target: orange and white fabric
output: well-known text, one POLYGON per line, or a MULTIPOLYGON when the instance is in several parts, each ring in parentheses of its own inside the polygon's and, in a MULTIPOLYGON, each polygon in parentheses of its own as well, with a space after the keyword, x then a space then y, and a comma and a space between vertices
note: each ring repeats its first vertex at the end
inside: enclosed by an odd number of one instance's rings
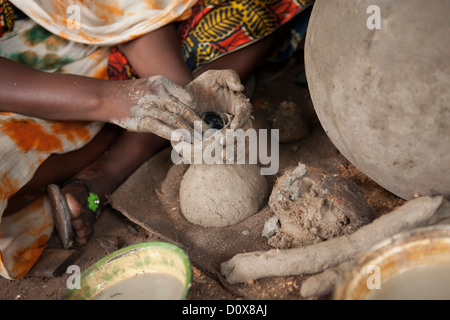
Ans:
MULTIPOLYGON (((63 153, 75 150, 89 142, 101 128, 103 124, 93 122, 88 124, 75 122, 52 122, 10 113, 0 113, 0 120, 0 216, 6 208, 8 199, 31 179, 38 168, 48 157, 52 153, 63 153)), ((0 273, 4 278, 15 279, 25 276, 38 259, 53 231, 53 222, 47 197, 43 196, 21 211, 1 219, 0 232, 0 273)))
POLYGON ((13 4, 23 12, 51 32, 63 38, 80 43, 100 45, 113 45, 125 42, 155 30, 171 22, 188 18, 190 14, 190 9, 197 0, 145 0, 141 1, 119 0, 104 0, 100 1, 88 0, 69 0, 65 1, 59 0, 11 0, 13 4))

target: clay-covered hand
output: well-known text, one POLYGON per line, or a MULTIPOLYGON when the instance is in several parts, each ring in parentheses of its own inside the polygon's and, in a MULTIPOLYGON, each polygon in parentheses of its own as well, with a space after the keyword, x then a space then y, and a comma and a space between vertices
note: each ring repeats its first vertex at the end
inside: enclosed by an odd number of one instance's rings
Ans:
POLYGON ((249 100, 243 93, 244 87, 240 81, 239 75, 234 70, 210 70, 203 73, 187 85, 186 89, 192 93, 196 103, 195 110, 198 116, 202 116, 205 111, 214 111, 220 113, 231 114, 233 118, 230 124, 230 129, 237 129, 243 127, 249 120, 252 110, 252 106, 249 100))
POLYGON ((172 145, 176 151, 191 163, 211 163, 217 161, 234 161, 245 154, 241 142, 244 136, 243 132, 251 127, 251 122, 250 118, 252 106, 249 100, 243 93, 244 87, 241 83, 238 75, 235 71, 229 70, 210 70, 202 74, 187 85, 186 89, 191 92, 195 101, 195 105, 194 109, 197 115, 203 118, 205 112, 209 111, 213 111, 223 116, 226 124, 221 130, 213 130, 203 123, 201 128, 196 127, 195 134, 190 136, 187 131, 180 135, 176 135, 171 141, 172 145))
POLYGON ((115 89, 115 94, 109 98, 112 110, 109 117, 109 122, 116 124, 130 131, 139 132, 151 132, 170 141, 174 131, 178 129, 183 129, 193 135, 194 122, 203 120, 194 112, 195 105, 193 97, 190 92, 163 76, 154 76, 137 80, 121 81, 117 81, 113 84, 115 89))

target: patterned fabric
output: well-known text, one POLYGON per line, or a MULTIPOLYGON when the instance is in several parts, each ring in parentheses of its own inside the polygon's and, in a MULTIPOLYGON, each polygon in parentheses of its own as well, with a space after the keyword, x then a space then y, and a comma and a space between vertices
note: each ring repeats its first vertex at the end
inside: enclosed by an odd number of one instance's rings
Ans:
MULTIPOLYGON (((309 9, 315 0, 302 0, 298 1, 280 0, 200 0, 192 8, 192 14, 190 18, 176 24, 182 52, 188 66, 193 72, 205 65, 231 52, 235 51, 267 36, 283 25, 293 22, 288 37, 279 39, 269 60, 285 60, 295 51, 306 30, 309 19, 309 9), (305 15, 299 15, 305 11, 305 15)), ((118 48, 114 47, 111 51, 109 57, 108 75, 110 79, 115 80, 135 79, 137 75, 128 61, 118 48)))
POLYGON ((193 8, 192 18, 185 22, 180 24, 179 31, 179 37, 182 42, 182 51, 191 70, 195 70, 220 57, 252 43, 267 36, 286 23, 290 21, 298 14, 314 2, 310 0, 302 0, 298 1, 282 0, 200 0, 193 8))
POLYGON ((8 32, 13 29, 13 28, 15 17, 14 9, 13 8, 9 1, 5 0, 0 0, 0 38, 4 33, 8 32))
POLYGON ((120 80, 137 79, 138 77, 136 72, 128 61, 127 59, 117 47, 112 47, 109 54, 108 67, 108 78, 111 80, 120 80))
MULTIPOLYGON (((0 163, 0 215, 5 209, 9 198, 29 181, 38 168, 48 157, 52 153, 66 153, 77 149, 89 142, 102 127, 101 123, 93 122, 88 124, 75 122, 52 122, 10 113, 0 113, 0 163)), ((16 279, 24 277, 38 259, 53 231, 53 222, 47 197, 42 197, 21 211, 1 219, 0 232, 0 274, 9 279, 16 279)))

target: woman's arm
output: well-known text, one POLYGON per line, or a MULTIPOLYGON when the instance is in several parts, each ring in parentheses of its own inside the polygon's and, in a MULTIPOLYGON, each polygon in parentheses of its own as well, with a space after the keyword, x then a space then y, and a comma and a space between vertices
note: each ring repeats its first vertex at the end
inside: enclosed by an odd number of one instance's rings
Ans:
POLYGON ((167 25, 149 33, 127 43, 119 45, 120 50, 127 58, 140 77, 144 77, 158 75, 163 75, 179 85, 184 86, 194 79, 181 53, 181 47, 176 33, 175 28, 171 23, 167 25))
POLYGON ((134 80, 112 81, 67 74, 54 74, 38 71, 18 63, 0 57, 0 111, 16 113, 48 120, 100 121, 114 123, 130 131, 151 132, 170 140, 172 131, 179 128, 187 128, 192 130, 194 121, 201 121, 194 111, 194 103, 190 93, 163 76, 156 76, 134 80))
POLYGON ((49 120, 75 120, 98 121, 107 121, 105 113, 102 109, 104 103, 103 99, 104 95, 104 91, 108 89, 108 81, 80 76, 65 74, 53 74, 39 71, 24 65, 5 58, 0 58, 0 111, 17 113, 49 120))

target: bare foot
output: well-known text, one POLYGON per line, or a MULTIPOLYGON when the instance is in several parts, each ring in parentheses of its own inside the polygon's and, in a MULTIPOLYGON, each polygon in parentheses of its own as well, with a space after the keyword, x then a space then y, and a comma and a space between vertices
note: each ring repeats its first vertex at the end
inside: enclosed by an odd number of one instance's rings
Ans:
POLYGON ((142 134, 125 132, 107 152, 95 161, 75 175, 74 179, 63 187, 61 191, 64 195, 70 212, 72 225, 74 232, 74 243, 81 246, 87 243, 92 235, 95 219, 106 200, 106 196, 113 192, 141 165, 153 155, 169 145, 167 141, 151 134, 142 134), (99 205, 98 211, 92 207, 94 200, 90 194, 91 193, 98 195, 99 205))
POLYGON ((94 200, 91 195, 89 194, 94 190, 89 190, 87 186, 81 182, 75 181, 63 187, 62 191, 65 196, 70 212, 72 225, 74 232, 74 244, 78 246, 83 246, 88 242, 92 235, 95 220, 100 210, 101 203, 98 203, 98 206, 92 206, 94 200), (91 207, 88 199, 91 196, 91 207))

